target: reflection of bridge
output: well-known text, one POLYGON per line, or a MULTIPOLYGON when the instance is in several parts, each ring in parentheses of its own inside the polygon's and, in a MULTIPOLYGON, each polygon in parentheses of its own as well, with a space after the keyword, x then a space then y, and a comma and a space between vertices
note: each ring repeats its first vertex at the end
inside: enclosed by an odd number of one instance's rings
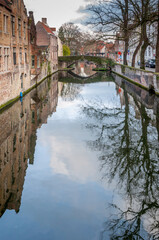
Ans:
POLYGON ((96 74, 97 76, 97 73, 92 74, 94 75, 84 77, 84 76, 79 75, 70 70, 67 72, 71 75, 73 76, 71 77, 74 77, 78 79, 86 80, 87 79, 94 78, 96 74))
POLYGON ((110 73, 110 75, 106 73, 105 74, 101 73, 95 73, 94 75, 87 77, 82 77, 76 74, 71 71, 67 71, 69 72, 59 72, 59 81, 61 82, 72 83, 81 84, 85 84, 99 82, 110 82, 114 81, 114 79, 112 75, 110 73))

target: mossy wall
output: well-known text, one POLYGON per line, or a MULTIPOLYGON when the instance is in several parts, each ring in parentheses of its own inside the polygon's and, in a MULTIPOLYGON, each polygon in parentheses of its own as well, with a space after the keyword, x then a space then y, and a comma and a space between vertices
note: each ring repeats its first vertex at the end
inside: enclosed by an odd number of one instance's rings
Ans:
POLYGON ((115 65, 113 69, 114 73, 116 73, 123 77, 127 80, 134 83, 135 84, 148 90, 154 90, 157 95, 159 95, 159 74, 157 74, 153 72, 145 70, 143 70, 120 64, 115 64, 115 65))

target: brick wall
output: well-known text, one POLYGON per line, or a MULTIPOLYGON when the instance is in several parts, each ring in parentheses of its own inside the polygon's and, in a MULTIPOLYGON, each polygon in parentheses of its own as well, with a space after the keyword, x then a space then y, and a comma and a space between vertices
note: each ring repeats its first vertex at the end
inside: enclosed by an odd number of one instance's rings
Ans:
POLYGON ((49 46, 50 42, 50 38, 46 31, 43 27, 39 21, 36 25, 37 37, 37 46, 49 46))

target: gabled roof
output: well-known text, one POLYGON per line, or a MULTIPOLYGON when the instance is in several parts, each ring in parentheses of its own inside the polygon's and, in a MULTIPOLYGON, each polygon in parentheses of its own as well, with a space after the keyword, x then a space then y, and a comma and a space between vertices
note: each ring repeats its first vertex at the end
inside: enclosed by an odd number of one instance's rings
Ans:
POLYGON ((48 34, 51 34, 55 36, 55 35, 52 31, 50 27, 42 22, 40 22, 48 34))
POLYGON ((7 0, 0 0, 0 5, 1 5, 10 10, 11 10, 11 5, 10 7, 11 2, 7 0))

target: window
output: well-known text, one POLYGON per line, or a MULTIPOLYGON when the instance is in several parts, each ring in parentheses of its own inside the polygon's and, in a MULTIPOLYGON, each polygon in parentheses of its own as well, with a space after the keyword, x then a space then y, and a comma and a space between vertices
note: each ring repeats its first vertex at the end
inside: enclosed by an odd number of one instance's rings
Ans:
POLYGON ((17 7, 19 10, 19 0, 17 0, 17 7))
POLYGON ((12 36, 15 36, 15 17, 13 16, 11 16, 11 24, 12 32, 12 36))
POLYGON ((149 56, 151 56, 151 47, 149 45, 148 52, 149 56))
POLYGON ((18 19, 18 27, 19 37, 21 37, 21 21, 22 20, 18 19))
POLYGON ((26 23, 24 21, 24 39, 26 39, 26 23))
POLYGON ((13 51, 13 64, 16 65, 16 48, 14 46, 13 51))
POLYGON ((35 66, 35 56, 33 55, 32 54, 31 63, 32 68, 36 67, 35 66))
POLYGON ((0 11, 0 32, 2 32, 2 15, 0 11))
POLYGON ((2 71, 2 47, 0 47, 0 71, 2 71))
POLYGON ((5 71, 7 71, 9 67, 9 48, 4 48, 4 67, 5 71))
POLYGON ((147 57, 148 52, 147 48, 145 52, 145 57, 147 57))
POLYGON ((21 81, 21 88, 23 88, 23 72, 20 77, 21 81))
POLYGON ((27 49, 25 47, 25 63, 27 63, 27 49))
POLYGON ((37 59, 37 68, 40 68, 40 56, 38 56, 37 59))
POLYGON ((19 54, 20 60, 20 64, 22 64, 22 48, 20 48, 19 54))
POLYGON ((8 33, 8 16, 4 15, 3 18, 3 27, 4 33, 8 33))

